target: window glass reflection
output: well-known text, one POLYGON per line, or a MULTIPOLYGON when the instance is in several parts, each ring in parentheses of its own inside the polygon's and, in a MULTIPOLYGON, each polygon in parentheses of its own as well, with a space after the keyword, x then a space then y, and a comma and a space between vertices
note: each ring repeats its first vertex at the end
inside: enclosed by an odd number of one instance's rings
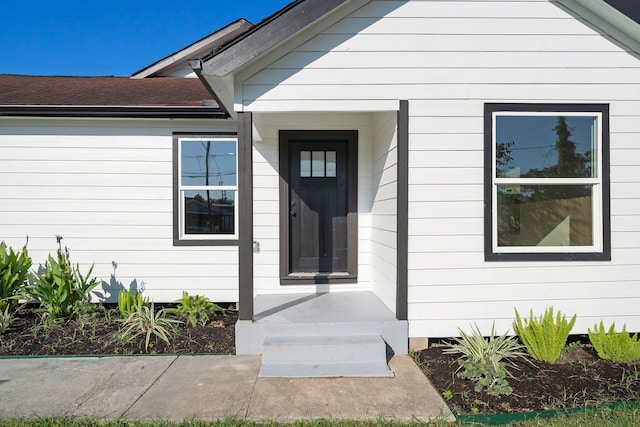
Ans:
POLYGON ((235 191, 213 190, 200 190, 198 191, 183 191, 185 219, 185 234, 234 234, 235 214, 235 191))
POLYGON ((181 186, 235 186, 237 182, 236 167, 237 162, 236 157, 236 142, 233 140, 181 140, 181 186))

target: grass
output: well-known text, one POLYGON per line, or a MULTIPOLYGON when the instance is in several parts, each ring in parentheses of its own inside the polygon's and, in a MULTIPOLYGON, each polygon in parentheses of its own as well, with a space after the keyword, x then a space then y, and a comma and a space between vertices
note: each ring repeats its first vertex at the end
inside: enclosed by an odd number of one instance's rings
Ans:
MULTIPOLYGON (((25 419, 24 418, 0 420, 0 427, 211 427, 215 426, 224 427, 277 427, 281 426, 304 427, 364 427, 368 426, 395 427, 408 426, 442 427, 460 424, 450 424, 443 420, 435 420, 430 423, 420 423, 416 422, 404 423, 381 419, 369 421, 320 419, 296 421, 291 423, 265 422, 256 422, 239 419, 225 419, 213 422, 209 421, 187 420, 180 422, 158 421, 103 420, 80 418, 43 418, 25 419)), ((599 427, 603 426, 614 427, 625 427, 635 425, 640 425, 640 408, 621 408, 614 409, 605 409, 595 412, 585 412, 553 418, 531 420, 521 423, 508 425, 507 427, 599 427)))

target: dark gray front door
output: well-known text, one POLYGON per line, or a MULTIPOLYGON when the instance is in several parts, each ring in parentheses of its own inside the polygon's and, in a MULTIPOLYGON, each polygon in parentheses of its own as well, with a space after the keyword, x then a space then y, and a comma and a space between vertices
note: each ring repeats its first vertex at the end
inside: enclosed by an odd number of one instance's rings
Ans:
POLYGON ((348 271, 348 225, 347 218, 349 211, 347 141, 292 141, 289 146, 289 221, 290 267, 292 273, 314 273, 327 274, 348 271))

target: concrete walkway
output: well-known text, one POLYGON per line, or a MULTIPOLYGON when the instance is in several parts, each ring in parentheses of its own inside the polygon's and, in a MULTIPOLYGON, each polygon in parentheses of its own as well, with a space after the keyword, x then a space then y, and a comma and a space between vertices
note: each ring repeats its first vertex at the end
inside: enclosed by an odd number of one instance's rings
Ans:
POLYGON ((327 418, 423 420, 439 417, 454 419, 448 408, 419 369, 408 356, 395 356, 388 363, 396 375, 392 378, 313 378, 309 379, 259 378, 260 356, 121 356, 117 357, 32 358, 0 359, 0 418, 62 416, 113 419, 182 421, 186 419, 213 420, 229 417, 263 420, 289 421, 301 419, 327 418))

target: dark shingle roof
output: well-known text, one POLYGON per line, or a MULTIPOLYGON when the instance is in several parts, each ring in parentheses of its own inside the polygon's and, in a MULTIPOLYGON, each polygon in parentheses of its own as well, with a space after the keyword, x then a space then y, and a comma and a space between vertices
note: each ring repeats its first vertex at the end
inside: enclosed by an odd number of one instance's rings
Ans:
POLYGON ((0 74, 0 105, 11 106, 116 106, 183 107, 203 106, 204 101, 214 99, 199 79, 166 77, 143 79, 133 79, 126 77, 78 77, 56 76, 36 76, 0 74))

